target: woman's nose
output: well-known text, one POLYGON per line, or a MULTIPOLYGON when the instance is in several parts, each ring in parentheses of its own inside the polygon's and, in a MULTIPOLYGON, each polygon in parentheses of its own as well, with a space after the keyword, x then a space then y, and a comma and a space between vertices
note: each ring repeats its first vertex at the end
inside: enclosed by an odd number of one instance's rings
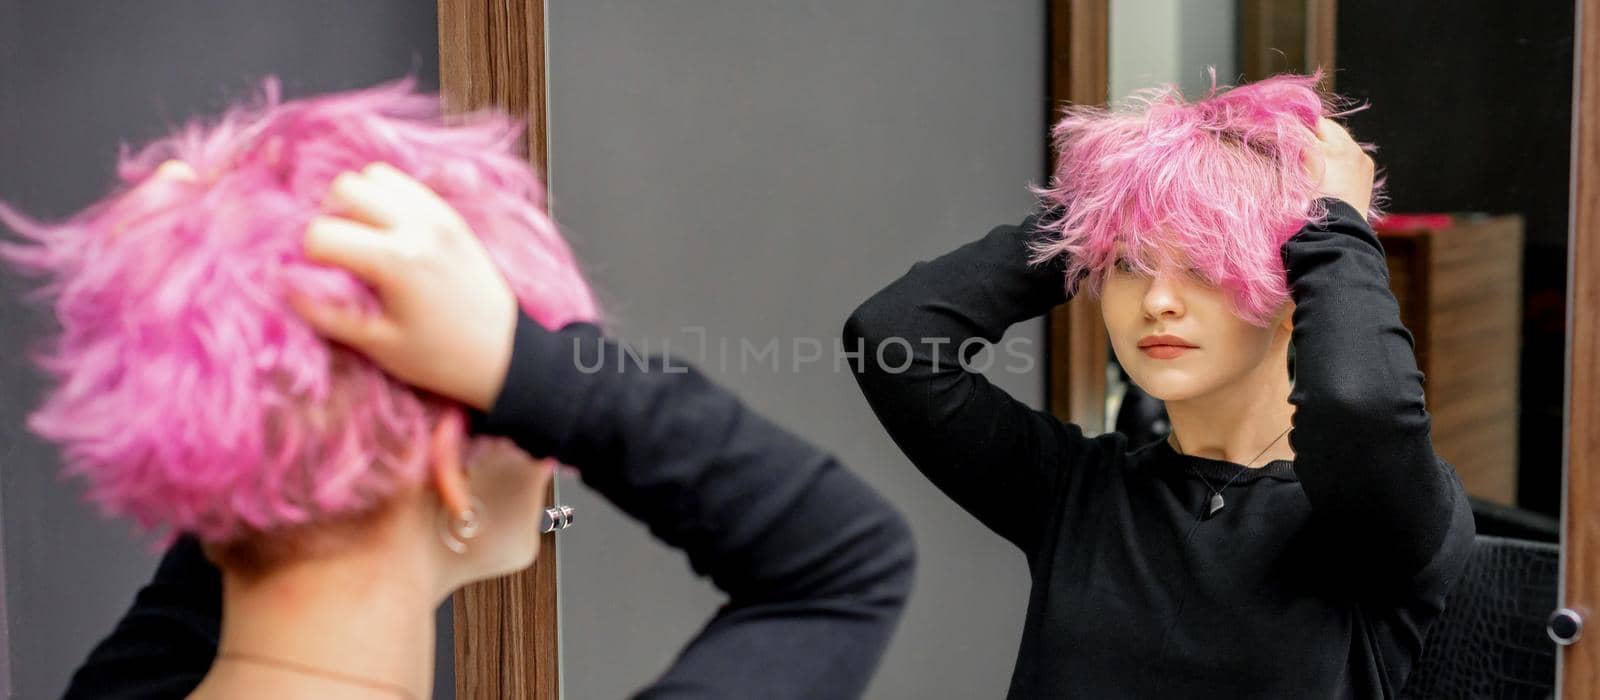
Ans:
POLYGON ((1174 276, 1169 272, 1162 270, 1158 270, 1156 275, 1151 278, 1144 297, 1145 310, 1149 315, 1157 317, 1169 313, 1182 313, 1183 307, 1181 296, 1178 292, 1178 285, 1174 276))

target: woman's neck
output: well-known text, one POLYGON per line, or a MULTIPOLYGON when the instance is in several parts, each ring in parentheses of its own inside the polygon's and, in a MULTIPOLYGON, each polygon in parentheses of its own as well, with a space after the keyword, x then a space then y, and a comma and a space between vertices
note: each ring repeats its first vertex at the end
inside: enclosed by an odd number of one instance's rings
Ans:
POLYGON ((407 556, 393 548, 356 548, 334 555, 289 564, 258 578, 249 579, 224 571, 224 615, 217 661, 192 698, 291 698, 308 697, 393 698, 428 698, 431 693, 435 646, 434 612, 439 596, 424 555, 407 556))
MULTIPOLYGON (((1280 363, 1270 372, 1257 371, 1256 375, 1213 393, 1180 401, 1166 401, 1165 406, 1176 440, 1173 446, 1184 454, 1238 463, 1251 467, 1261 467, 1274 460, 1293 460, 1294 454, 1285 431, 1290 428, 1295 408, 1288 400, 1291 384, 1280 363)), ((1266 363, 1263 368, 1270 368, 1273 363, 1266 363)))

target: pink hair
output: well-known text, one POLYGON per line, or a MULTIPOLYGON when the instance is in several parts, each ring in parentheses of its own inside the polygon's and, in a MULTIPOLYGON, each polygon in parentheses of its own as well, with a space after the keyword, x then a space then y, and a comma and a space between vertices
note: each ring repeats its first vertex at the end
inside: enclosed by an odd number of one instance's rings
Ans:
POLYGON ((429 426, 454 405, 394 380, 368 360, 319 336, 285 304, 289 291, 375 311, 378 302, 366 286, 343 270, 312 263, 303 255, 303 234, 336 174, 383 160, 428 185, 463 215, 507 278, 524 311, 547 328, 599 317, 598 306, 566 242, 542 210, 545 188, 515 148, 522 127, 506 114, 482 113, 444 124, 437 96, 416 93, 410 77, 371 88, 281 103, 276 78, 263 81, 264 105, 235 105, 211 125, 195 121, 132 154, 125 148, 117 165, 122 187, 61 223, 44 225, 0 204, 0 218, 26 240, 0 246, 0 254, 22 270, 48 278, 38 295, 51 303, 62 330, 36 358, 56 382, 27 423, 34 432, 62 446, 68 473, 85 477, 90 498, 109 514, 131 517, 143 527, 195 533, 207 541, 233 541, 250 534, 371 511, 400 489, 426 477, 429 426), (199 173, 197 182, 151 177, 158 164, 179 158, 199 173))
POLYGON ((1334 99, 1320 96, 1315 87, 1322 75, 1281 75, 1231 89, 1218 89, 1212 72, 1213 86, 1203 99, 1188 103, 1174 84, 1136 92, 1121 110, 1086 105, 1069 107, 1053 130, 1058 165, 1048 188, 1034 188, 1046 212, 1039 224, 1048 234, 1034 249, 1035 264, 1065 255, 1066 287, 1073 294, 1080 280, 1087 277, 1091 294, 1098 297, 1121 244, 1130 263, 1143 274, 1154 274, 1154 262, 1180 252, 1198 275, 1227 294, 1238 316, 1263 327, 1290 297, 1280 249, 1302 226, 1327 214, 1318 201, 1318 188, 1302 161, 1318 141, 1314 131, 1320 118, 1350 113, 1333 113, 1334 99))

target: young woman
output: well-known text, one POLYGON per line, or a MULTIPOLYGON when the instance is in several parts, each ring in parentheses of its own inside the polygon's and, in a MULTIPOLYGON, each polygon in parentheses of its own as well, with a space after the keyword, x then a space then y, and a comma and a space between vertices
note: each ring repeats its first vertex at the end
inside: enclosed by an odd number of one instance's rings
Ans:
POLYGON ((1042 197, 1045 211, 921 264, 858 307, 844 331, 866 349, 857 380, 883 425, 919 470, 976 518, 1024 552, 1034 581, 1009 697, 1388 697, 1398 693, 1470 550, 1475 526, 1459 479, 1432 449, 1421 375, 1391 292, 1383 250, 1365 217, 1373 195, 1373 162, 1328 113, 1311 77, 1284 76, 1187 102, 1174 89, 1150 94, 1128 111, 1075 109, 1055 129, 1061 165, 1042 197), (1169 439, 1136 446, 1116 432, 1095 436, 1017 401, 964 364, 1013 325, 1065 303, 1085 280, 1098 298, 1115 356, 1140 388, 1165 402, 1173 429, 1169 439))
POLYGON ((525 567, 537 556, 544 491, 556 459, 579 469, 584 481, 678 549, 730 599, 644 697, 854 698, 875 669, 909 591, 913 555, 907 527, 896 512, 834 459, 753 413, 698 372, 654 358, 645 372, 599 332, 594 301, 564 241, 540 210, 541 184, 513 150, 517 126, 492 115, 445 126, 434 96, 410 94, 408 82, 279 105, 273 89, 264 109, 236 109, 214 126, 195 125, 123 162, 123 176, 140 186, 113 195, 59 226, 43 226, 0 211, 28 242, 4 248, 13 263, 50 277, 46 290, 63 329, 44 359, 58 382, 30 426, 63 446, 69 465, 105 509, 190 538, 174 548, 122 624, 76 675, 68 697, 317 698, 424 698, 432 687, 435 609, 454 589, 525 567))

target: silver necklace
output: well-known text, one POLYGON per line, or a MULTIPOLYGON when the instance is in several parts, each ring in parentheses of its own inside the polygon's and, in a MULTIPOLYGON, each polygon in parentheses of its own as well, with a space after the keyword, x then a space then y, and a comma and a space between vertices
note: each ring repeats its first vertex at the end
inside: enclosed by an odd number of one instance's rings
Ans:
MULTIPOLYGON (((1245 464, 1245 469, 1242 469, 1226 482, 1220 490, 1213 488, 1208 480, 1194 468, 1192 464, 1188 465, 1191 472, 1201 479, 1206 486, 1212 493, 1209 503, 1209 509, 1205 516, 1209 518, 1224 508, 1226 504, 1222 492, 1249 468, 1249 464, 1256 460, 1292 429, 1291 425, 1255 457, 1245 464)), ((1175 433, 1171 435, 1176 444, 1177 450, 1180 455, 1184 454, 1175 433)))
POLYGON ((351 685, 360 686, 393 695, 404 700, 415 700, 416 696, 411 691, 401 684, 349 674, 258 654, 228 651, 220 653, 215 657, 217 661, 231 661, 257 665, 326 679, 351 685))

